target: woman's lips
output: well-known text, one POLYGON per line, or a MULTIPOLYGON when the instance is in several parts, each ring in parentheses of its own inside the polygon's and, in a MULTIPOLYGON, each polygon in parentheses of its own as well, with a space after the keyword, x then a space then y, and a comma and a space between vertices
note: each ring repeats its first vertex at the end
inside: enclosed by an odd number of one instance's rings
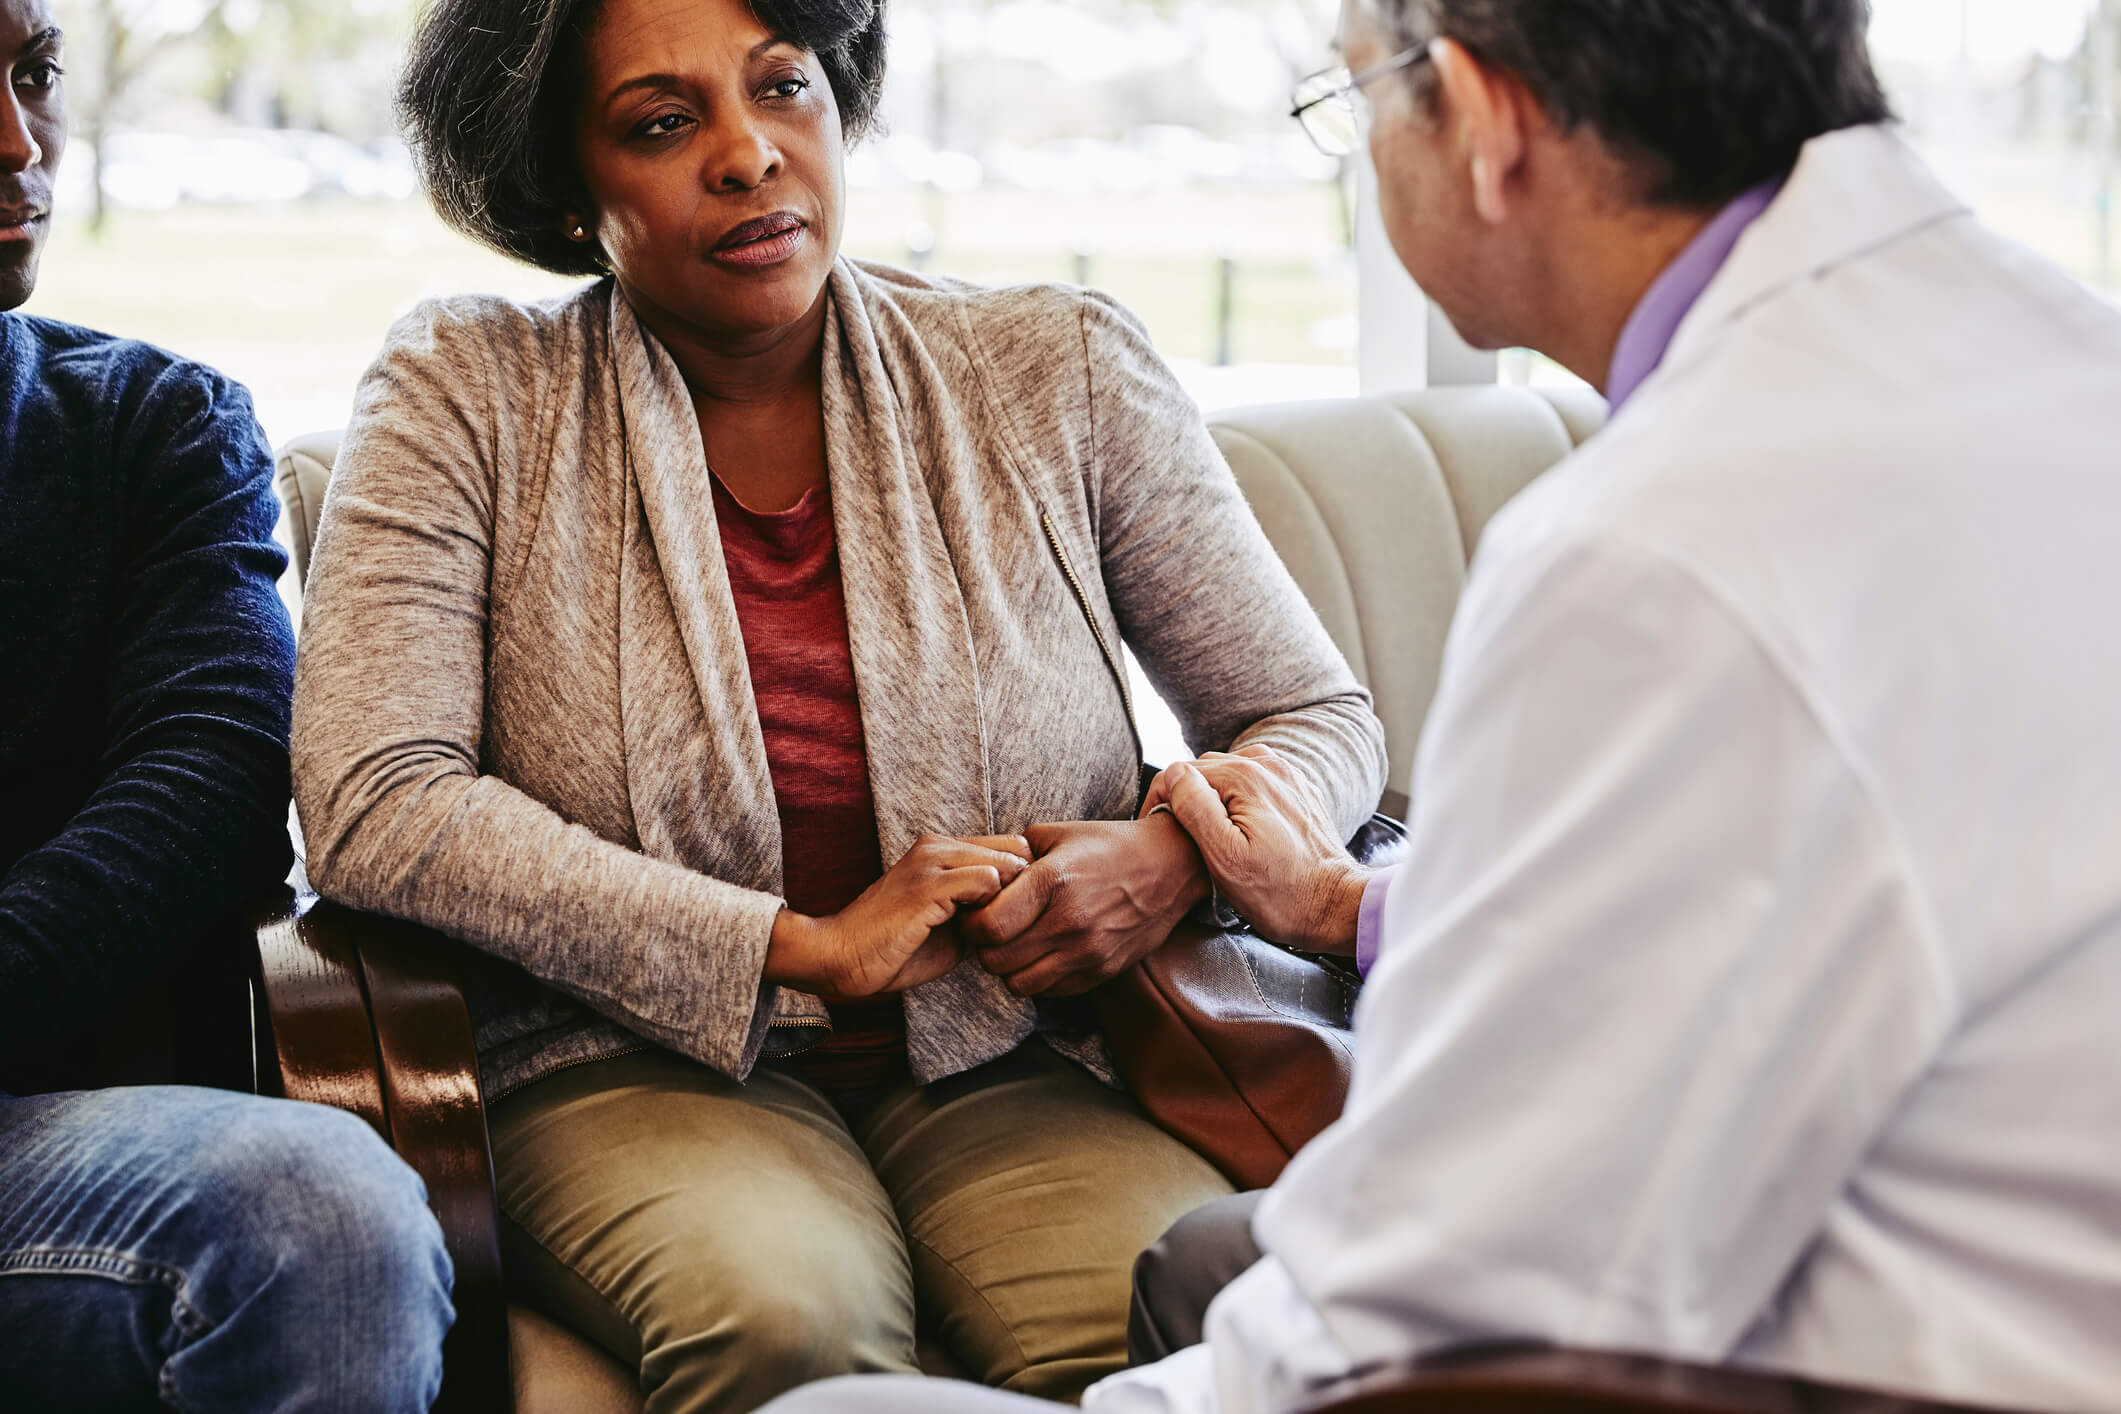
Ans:
POLYGON ((789 259, 801 248, 807 237, 807 228, 799 223, 779 228, 757 238, 710 251, 709 258, 719 263, 745 269, 756 269, 776 265, 789 259))

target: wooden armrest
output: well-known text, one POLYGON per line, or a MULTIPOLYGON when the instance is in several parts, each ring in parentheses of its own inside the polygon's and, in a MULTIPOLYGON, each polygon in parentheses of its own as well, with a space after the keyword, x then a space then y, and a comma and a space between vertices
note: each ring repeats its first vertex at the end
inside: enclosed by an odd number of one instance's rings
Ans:
POLYGON ((1650 1356, 1560 1349, 1513 1347, 1461 1351, 1350 1381, 1310 1408, 1309 1414, 2003 1414, 1997 1411, 1728 1368, 1691 1365, 1650 1356))
POLYGON ((445 1343, 445 1383, 437 1410, 507 1411, 512 1408, 505 1298, 502 1285, 492 1164, 471 1025, 453 962, 460 944, 415 925, 307 898, 269 918, 258 932, 260 1086, 285 1097, 343 1108, 366 1119, 423 1179, 453 1263, 456 1318, 445 1343))
POLYGON ((383 1104, 380 1066, 358 952, 338 931, 310 926, 308 916, 320 906, 314 896, 303 896, 269 915, 257 928, 258 988, 255 1003, 258 1087, 262 1092, 345 1110, 364 1118, 387 1142, 392 1134, 383 1104))

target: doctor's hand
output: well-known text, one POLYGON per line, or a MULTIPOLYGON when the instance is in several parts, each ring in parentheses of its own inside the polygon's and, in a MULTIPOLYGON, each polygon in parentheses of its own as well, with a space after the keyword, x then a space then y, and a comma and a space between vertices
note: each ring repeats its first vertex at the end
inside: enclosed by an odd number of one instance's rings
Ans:
POLYGON ((961 906, 987 904, 1026 869, 1032 854, 1027 840, 1017 836, 960 839, 931 835, 922 837, 894 866, 841 912, 817 919, 784 908, 774 922, 764 973, 765 980, 833 1000, 854 1000, 902 992, 949 972, 963 956, 963 941, 955 924, 961 906))
POLYGON ((1306 777, 1290 762, 1266 746, 1246 746, 1235 754, 1210 753, 1198 761, 1169 766, 1151 787, 1147 807, 1166 803, 1194 840, 1224 900, 1270 939, 1307 952, 1353 952, 1363 891, 1372 874, 1348 856, 1325 807, 1306 777))
POLYGON ((1099 821, 1033 825, 1025 832, 1037 858, 990 903, 964 916, 961 930, 983 965, 1020 996, 1079 994, 1118 974, 1161 945, 1190 909, 1209 895, 1209 882, 1198 852, 1178 823, 1161 815, 1138 821, 1099 821))

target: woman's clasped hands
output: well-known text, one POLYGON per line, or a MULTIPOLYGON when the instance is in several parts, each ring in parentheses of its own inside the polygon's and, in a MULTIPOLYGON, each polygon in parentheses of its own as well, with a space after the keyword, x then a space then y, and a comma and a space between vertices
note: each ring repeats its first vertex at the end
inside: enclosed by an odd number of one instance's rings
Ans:
POLYGON ((1207 896, 1210 885, 1197 848, 1168 814, 1135 821, 1089 821, 1033 825, 1021 836, 973 837, 925 836, 852 904, 830 917, 815 918, 784 909, 776 920, 766 962, 765 979, 835 1001, 897 994, 945 974, 969 952, 1020 996, 1078 994, 1116 975, 1161 944, 1189 910, 1207 896))
POLYGON ((774 922, 764 979, 832 1000, 851 1000, 899 993, 946 974, 962 959, 964 943, 955 922, 962 908, 991 902, 1032 863, 1032 845, 1022 836, 958 838, 931 834, 924 836, 846 909, 819 919, 784 908, 774 922))
POLYGON ((964 916, 961 929, 983 965, 1020 996, 1080 994, 1119 974, 1164 943, 1187 912, 1210 895, 1211 885, 1197 848, 1169 814, 1131 821, 1085 821, 1031 826, 1025 833, 1036 858, 990 902, 964 916))
POLYGON ((1032 825, 1022 836, 925 837, 847 909, 823 919, 783 911, 775 925, 766 978, 839 1001, 899 993, 945 974, 969 953, 1020 996, 1079 994, 1116 976, 1162 944, 1214 884, 1267 935, 1313 951, 1347 951, 1367 872, 1348 858, 1315 791, 1294 764, 1268 747, 1254 745, 1173 766, 1152 783, 1141 819, 1032 825))

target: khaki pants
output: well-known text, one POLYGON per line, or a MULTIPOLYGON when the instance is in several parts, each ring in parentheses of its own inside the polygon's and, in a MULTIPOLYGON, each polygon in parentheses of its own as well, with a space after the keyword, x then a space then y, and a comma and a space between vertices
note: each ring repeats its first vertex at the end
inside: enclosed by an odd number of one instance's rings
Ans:
POLYGON ((623 1056, 562 1071, 496 1104, 490 1118, 510 1294, 593 1338, 639 1371, 648 1414, 748 1411, 798 1384, 842 1373, 913 1370, 916 1320, 977 1380, 1070 1402, 1091 1382, 1122 1368, 1134 1258, 1184 1213, 1231 1190, 1215 1169, 1155 1127, 1126 1099, 1034 1041, 1007 1058, 928 1088, 901 1086, 851 1127, 818 1091, 766 1066, 742 1085, 667 1052, 623 1056))

